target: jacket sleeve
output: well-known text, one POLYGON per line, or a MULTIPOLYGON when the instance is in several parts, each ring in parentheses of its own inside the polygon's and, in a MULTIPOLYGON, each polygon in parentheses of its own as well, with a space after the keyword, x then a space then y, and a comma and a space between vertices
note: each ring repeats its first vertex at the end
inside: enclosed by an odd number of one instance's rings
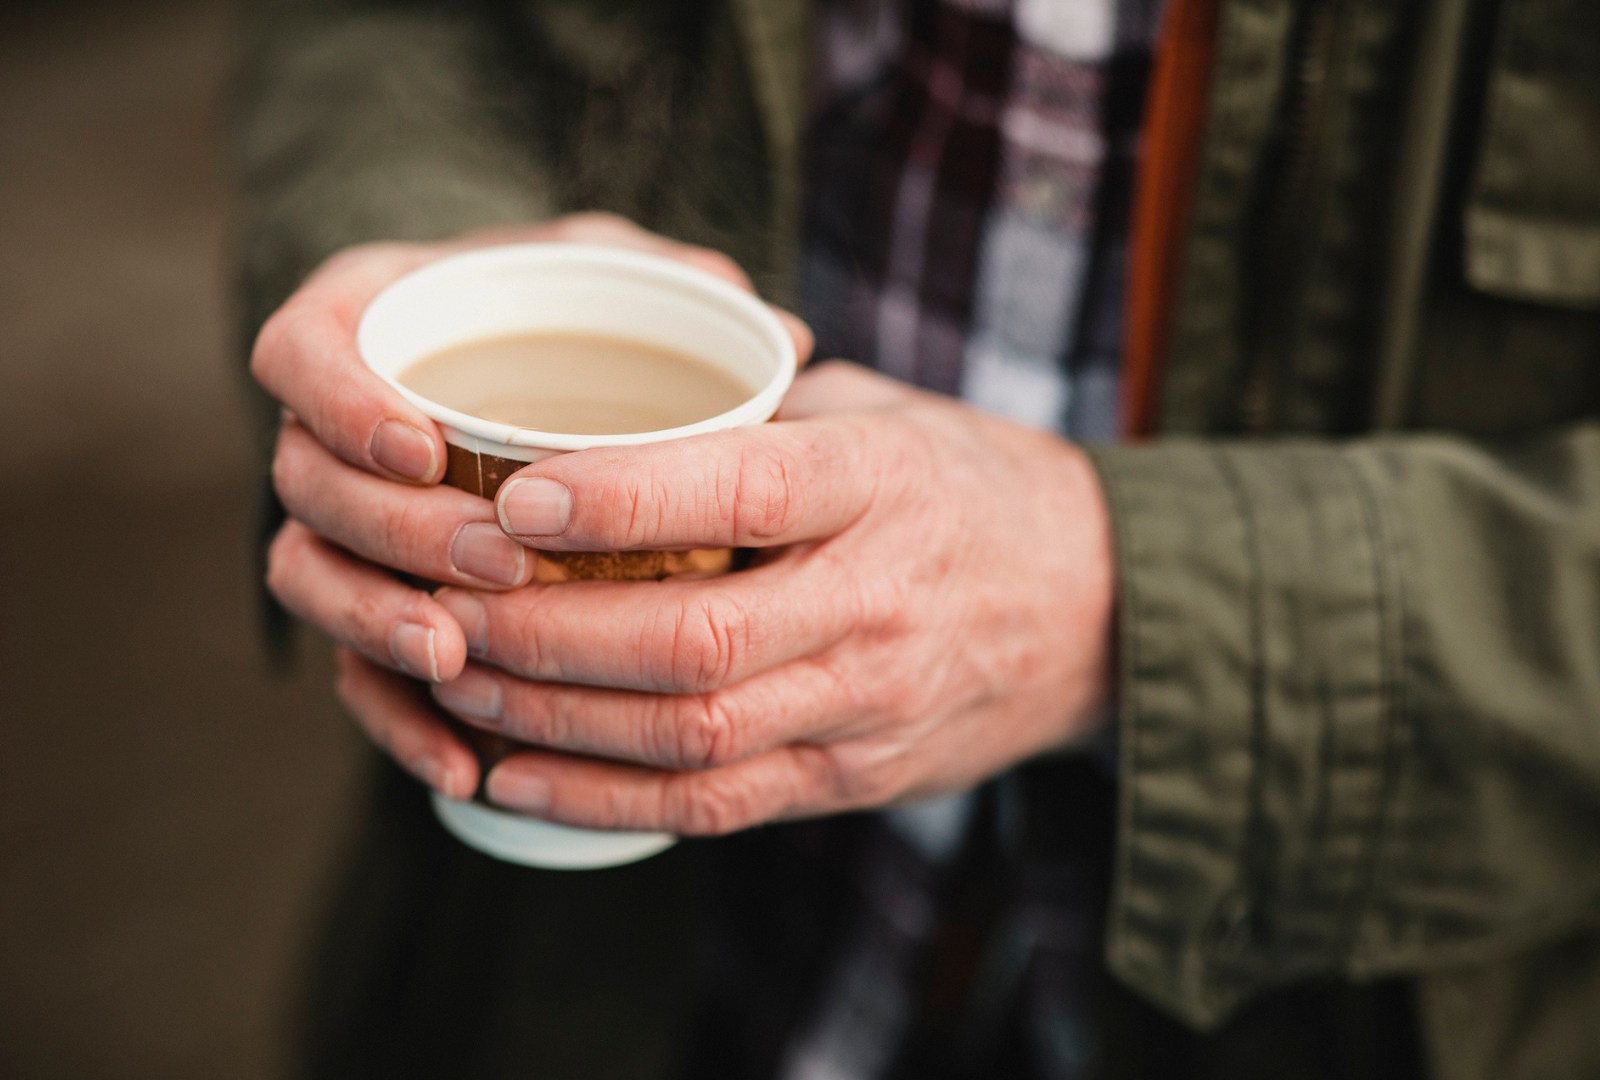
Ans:
POLYGON ((475 4, 423 5, 394 0, 280 0, 256 3, 247 18, 235 103, 235 142, 245 199, 240 258, 242 329, 248 336, 326 257, 351 244, 376 240, 419 240, 446 237, 474 227, 539 220, 549 215, 548 183, 529 136, 528 119, 503 80, 497 80, 500 46, 492 19, 475 4))
POLYGON ((1111 969, 1132 986, 1198 1028, 1213 1027, 1266 988, 1312 977, 1366 978, 1479 961, 1553 939, 1600 916, 1600 424, 1587 421, 1514 448, 1494 449, 1446 436, 1395 436, 1343 443, 1166 441, 1094 451, 1112 509, 1120 561, 1121 777, 1118 854, 1107 947, 1111 969))

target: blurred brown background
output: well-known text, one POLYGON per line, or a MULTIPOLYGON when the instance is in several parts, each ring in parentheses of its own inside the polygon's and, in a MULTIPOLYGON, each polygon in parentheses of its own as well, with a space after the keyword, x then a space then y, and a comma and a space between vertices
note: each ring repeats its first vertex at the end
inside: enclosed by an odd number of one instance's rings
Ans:
POLYGON ((229 319, 227 258, 231 205, 224 129, 232 12, 228 2, 86 2, 0 5, 0 450, 9 464, 0 483, 0 672, 0 1078, 261 1077, 281 1075, 296 978, 316 908, 346 829, 360 745, 332 699, 326 649, 302 641, 300 668, 289 678, 269 675, 255 636, 251 539, 257 494, 242 380, 229 319))

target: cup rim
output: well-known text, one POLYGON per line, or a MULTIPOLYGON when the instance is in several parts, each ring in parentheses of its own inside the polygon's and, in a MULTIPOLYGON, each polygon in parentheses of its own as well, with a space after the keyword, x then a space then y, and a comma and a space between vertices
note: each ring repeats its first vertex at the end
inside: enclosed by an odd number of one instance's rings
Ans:
POLYGON ((368 302, 357 325, 356 344, 364 364, 434 421, 489 443, 552 450, 572 450, 657 443, 764 422, 774 414, 793 381, 799 364, 794 344, 780 320, 761 299, 701 269, 654 254, 603 245, 551 241, 497 245, 446 256, 394 280, 368 302), (770 345, 778 358, 778 372, 758 391, 735 408, 693 424, 647 432, 598 435, 582 435, 516 427, 450 409, 405 387, 391 374, 376 370, 368 358, 367 344, 371 328, 390 306, 404 304, 408 296, 444 280, 507 265, 553 264, 580 264, 625 272, 673 285, 689 294, 731 310, 770 345))

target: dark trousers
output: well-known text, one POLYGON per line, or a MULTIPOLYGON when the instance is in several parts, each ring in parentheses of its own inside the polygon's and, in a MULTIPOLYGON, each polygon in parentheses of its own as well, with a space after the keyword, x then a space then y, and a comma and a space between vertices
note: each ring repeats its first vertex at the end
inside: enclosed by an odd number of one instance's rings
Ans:
MULTIPOLYGON (((769 1080, 793 1032, 810 1014, 838 939, 857 902, 856 873, 882 819, 866 814, 766 828, 719 840, 689 841, 642 863, 603 871, 547 872, 510 866, 467 849, 436 825, 422 789, 385 761, 375 761, 368 803, 313 954, 301 1014, 300 1073, 306 1080, 571 1078, 769 1080)), ((1409 1080, 1422 1076, 1408 985, 1302 985, 1271 996, 1213 1035, 1200 1037, 1136 999, 1106 974, 1096 947, 1066 962, 1086 990, 1084 1017, 1094 1047, 1083 1076, 1167 1080, 1409 1080)), ((947 912, 915 989, 918 1008, 891 1071, 894 1078, 1036 1078, 1044 1075, 1027 1035, 1027 970, 998 990, 976 978, 993 914, 1004 909, 1008 857, 980 846, 962 857, 945 896, 947 912), (976 1043, 960 1027, 975 1011, 993 1017, 976 1043)), ((1052 827, 1032 830, 1048 856, 1068 855, 1095 866, 1109 861, 1110 783, 1070 765, 1025 768, 1022 789, 1035 820, 1052 827)))

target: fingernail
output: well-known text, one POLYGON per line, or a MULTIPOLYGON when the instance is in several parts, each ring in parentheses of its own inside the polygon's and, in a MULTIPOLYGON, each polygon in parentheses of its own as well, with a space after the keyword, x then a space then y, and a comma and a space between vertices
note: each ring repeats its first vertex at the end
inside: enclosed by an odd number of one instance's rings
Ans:
POLYGON ((454 680, 436 685, 433 689, 434 698, 450 711, 480 719, 491 720, 498 719, 502 710, 502 692, 498 680, 486 674, 469 668, 454 680))
POLYGON ((436 453, 433 440, 416 427, 398 420, 384 420, 377 425, 370 438, 369 450, 374 460, 383 467, 397 474, 416 480, 430 479, 436 467, 436 453))
POLYGON ((448 588, 435 593, 434 599, 451 614, 461 627, 470 654, 475 657, 481 657, 487 653, 488 623, 486 608, 480 600, 468 593, 448 588))
POLYGON ((560 482, 546 478, 534 477, 508 483, 498 501, 498 512, 501 524, 505 531, 518 536, 554 536, 564 531, 568 524, 572 508, 572 496, 568 488, 560 482))
POLYGON ((436 682, 439 678, 435 649, 435 629, 414 623, 399 623, 391 632, 389 643, 391 654, 396 663, 414 677, 436 682))
POLYGON ((522 772, 509 772, 503 768, 496 768, 488 777, 486 787, 488 797, 493 803, 522 813, 539 814, 546 812, 550 804, 550 787, 543 777, 522 772))
POLYGON ((526 564, 526 549, 506 536, 502 529, 489 522, 474 522, 463 525, 456 533, 450 548, 450 558, 453 568, 463 574, 486 581, 509 585, 518 583, 523 576, 526 564))

